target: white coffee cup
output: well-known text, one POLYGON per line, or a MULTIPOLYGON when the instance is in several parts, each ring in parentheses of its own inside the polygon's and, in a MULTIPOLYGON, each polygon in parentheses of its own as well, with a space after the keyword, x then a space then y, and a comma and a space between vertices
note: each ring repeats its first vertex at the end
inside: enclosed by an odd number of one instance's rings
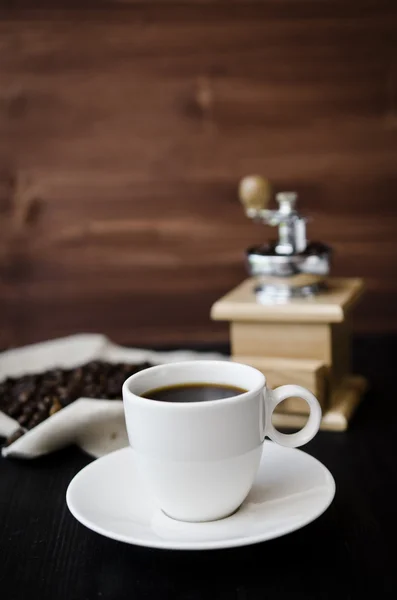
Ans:
POLYGON ((253 484, 261 458, 265 436, 284 446, 297 447, 309 442, 320 428, 321 408, 315 396, 305 388, 295 385, 284 385, 272 391, 266 387, 266 379, 262 373, 249 366, 229 361, 215 361, 199 360, 166 364, 146 369, 128 377, 123 386, 123 399, 129 442, 134 451, 138 467, 158 505, 165 514, 177 520, 195 522, 217 520, 232 514, 243 502, 253 484), (200 402, 175 403, 148 399, 141 396, 150 390, 185 383, 222 384, 242 388, 248 391, 229 398, 200 402), (308 402, 310 409, 308 421, 301 431, 291 434, 283 434, 272 426, 272 412, 281 401, 292 396, 300 397, 308 402))

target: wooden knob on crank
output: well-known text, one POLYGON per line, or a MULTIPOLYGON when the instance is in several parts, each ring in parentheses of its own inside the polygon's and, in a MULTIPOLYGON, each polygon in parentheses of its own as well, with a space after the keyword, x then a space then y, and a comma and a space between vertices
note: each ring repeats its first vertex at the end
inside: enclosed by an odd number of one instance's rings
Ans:
POLYGON ((244 207, 246 212, 250 210, 261 210, 267 208, 270 201, 272 192, 270 182, 266 179, 257 175, 252 175, 242 178, 239 184, 239 197, 240 201, 244 207))

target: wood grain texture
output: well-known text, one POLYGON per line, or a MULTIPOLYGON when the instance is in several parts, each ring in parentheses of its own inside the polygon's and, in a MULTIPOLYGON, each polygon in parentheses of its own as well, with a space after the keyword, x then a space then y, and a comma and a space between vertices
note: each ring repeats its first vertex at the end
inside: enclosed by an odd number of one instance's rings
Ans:
MULTIPOLYGON (((273 389, 282 385, 287 385, 293 382, 308 389, 316 396, 323 410, 325 409, 327 404, 326 385, 327 369, 323 361, 302 359, 271 358, 254 356, 243 356, 239 355, 231 357, 233 360, 240 363, 247 364, 263 372, 266 377, 266 382, 267 386, 273 389)), ((309 414, 309 407, 306 401, 298 397, 290 397, 283 401, 275 410, 281 412, 304 414, 309 414)))
POLYGON ((298 0, 259 2, 89 2, 2 2, 0 18, 0 346, 5 347, 78 331, 102 331, 121 343, 143 344, 227 340, 226 324, 210 323, 211 304, 244 278, 243 254, 246 247, 269 237, 271 232, 246 221, 237 199, 238 179, 250 172, 263 173, 279 189, 295 187, 301 195, 301 208, 313 217, 308 234, 331 244, 335 251, 333 275, 364 277, 368 289, 355 314, 354 328, 363 331, 397 330, 396 160, 397 156, 396 5, 393 1, 361 2, 298 0))
POLYGON ((211 310, 211 317, 216 320, 223 320, 243 322, 298 323, 339 323, 344 321, 347 316, 356 304, 363 292, 363 281, 357 278, 349 278, 337 279, 331 277, 327 278, 327 288, 312 299, 304 298, 293 298, 287 303, 258 303, 255 294, 255 288, 257 284, 255 278, 248 278, 224 296, 215 302, 211 310))
POLYGON ((233 356, 248 356, 266 358, 304 359, 323 361, 328 367, 331 363, 331 327, 325 324, 287 323, 276 323, 240 322, 236 321, 231 324, 230 329, 231 351, 233 356))

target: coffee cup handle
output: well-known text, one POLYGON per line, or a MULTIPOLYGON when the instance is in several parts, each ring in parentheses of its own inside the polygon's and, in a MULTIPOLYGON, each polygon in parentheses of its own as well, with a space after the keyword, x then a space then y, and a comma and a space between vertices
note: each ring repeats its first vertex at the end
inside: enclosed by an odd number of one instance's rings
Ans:
POLYGON ((297 385, 283 385, 273 390, 265 389, 265 413, 266 417, 265 436, 267 436, 273 441, 283 446, 294 448, 308 443, 317 433, 319 429, 322 415, 321 407, 317 399, 309 390, 297 385), (289 397, 299 397, 305 400, 309 404, 310 412, 308 420, 304 427, 300 431, 290 434, 285 434, 278 431, 272 424, 272 418, 273 412, 277 405, 289 397))

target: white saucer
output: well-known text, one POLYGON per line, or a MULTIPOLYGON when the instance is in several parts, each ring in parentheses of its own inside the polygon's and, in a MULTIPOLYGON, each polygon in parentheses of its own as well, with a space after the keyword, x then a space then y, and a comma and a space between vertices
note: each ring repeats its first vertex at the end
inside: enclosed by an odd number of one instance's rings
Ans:
POLYGON ((80 471, 69 485, 66 496, 67 505, 77 520, 90 529, 109 538, 132 544, 156 548, 193 550, 226 548, 253 544, 281 536, 303 527, 321 515, 331 503, 335 493, 335 484, 332 475, 320 462, 302 451, 286 448, 266 441, 260 468, 254 485, 246 500, 236 513, 225 519, 209 523, 185 523, 176 521, 164 515, 154 504, 147 492, 137 472, 133 452, 129 447, 119 450, 96 460, 80 471))

